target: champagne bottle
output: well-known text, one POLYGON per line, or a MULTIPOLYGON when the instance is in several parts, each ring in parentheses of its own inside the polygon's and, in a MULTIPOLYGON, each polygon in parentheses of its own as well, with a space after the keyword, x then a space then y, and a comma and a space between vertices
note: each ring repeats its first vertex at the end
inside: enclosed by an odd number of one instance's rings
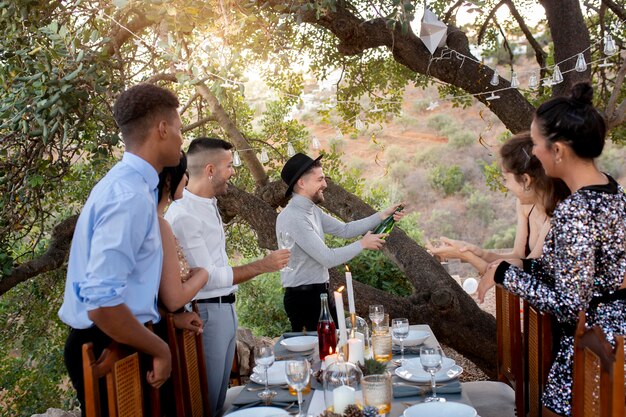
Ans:
POLYGON ((395 221, 393 217, 396 212, 402 211, 404 207, 403 205, 399 205, 396 209, 394 213, 393 213, 381 222, 377 227, 372 230, 372 233, 376 234, 380 234, 384 233, 386 234, 390 233, 393 228, 395 224, 395 221))
POLYGON ((328 294, 324 293, 320 294, 321 304, 321 310, 317 328, 319 348, 320 360, 324 360, 327 355, 336 353, 337 343, 336 327, 329 309, 328 302, 328 294))

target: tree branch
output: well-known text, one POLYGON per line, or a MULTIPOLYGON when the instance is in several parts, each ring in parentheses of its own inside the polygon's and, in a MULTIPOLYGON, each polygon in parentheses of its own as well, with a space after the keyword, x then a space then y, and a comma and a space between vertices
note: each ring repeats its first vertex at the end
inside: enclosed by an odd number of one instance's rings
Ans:
POLYGON ((626 10, 618 5, 617 3, 612 0, 602 0, 603 5, 604 4, 622 21, 626 20, 626 10))
POLYGON ((145 80, 144 82, 152 84, 154 84, 160 81, 174 82, 174 83, 178 82, 178 81, 175 74, 169 73, 160 73, 152 76, 145 80))
POLYGON ((536 40, 526 24, 524 19, 518 11, 511 0, 506 0, 506 3, 509 9, 512 16, 514 17, 525 36, 527 40, 535 52, 536 60, 540 68, 545 68, 547 54, 542 48, 540 44, 536 40))
POLYGON ((213 116, 208 116, 206 117, 184 127, 183 126, 182 133, 184 133, 190 131, 199 127, 207 123, 214 121, 217 119, 213 116))
POLYGON ((64 220, 54 227, 48 248, 44 254, 36 258, 14 267, 8 275, 4 275, 0 281, 0 296, 18 284, 28 279, 49 271, 59 268, 64 264, 68 254, 78 215, 74 215, 64 220))
POLYGON ((125 26, 119 25, 118 30, 113 33, 110 40, 105 47, 104 50, 107 55, 113 55, 117 49, 118 49, 132 36, 140 32, 155 22, 148 20, 145 14, 137 13, 135 18, 125 26))
POLYGON ((455 4, 451 6, 445 14, 443 20, 443 22, 447 24, 449 22, 452 15, 455 11, 457 9, 466 1, 464 0, 458 0, 455 4))
POLYGON ((486 18, 483 24, 480 28, 477 39, 477 44, 480 45, 486 32, 489 23, 493 18, 498 9, 507 1, 503 0, 497 4, 495 5, 486 18))
POLYGON ((608 129, 614 128, 622 123, 626 120, 626 101, 624 101, 617 107, 617 101, 620 95, 622 85, 626 76, 626 52, 622 52, 623 62, 616 76, 613 90, 606 107, 605 112, 607 119, 607 125, 608 129))

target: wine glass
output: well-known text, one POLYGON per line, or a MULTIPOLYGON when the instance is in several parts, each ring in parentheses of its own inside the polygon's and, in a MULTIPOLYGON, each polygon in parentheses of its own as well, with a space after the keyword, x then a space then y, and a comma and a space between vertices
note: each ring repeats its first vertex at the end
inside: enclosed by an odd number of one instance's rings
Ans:
MULTIPOLYGON (((280 249, 287 249, 291 250, 295 243, 295 239, 288 232, 284 231, 278 231, 278 242, 280 249)), ((287 263, 287 265, 281 269, 282 272, 293 271, 293 268, 289 267, 287 263)))
POLYGON ((441 369, 443 353, 441 348, 435 347, 420 347, 420 361, 423 368, 426 372, 430 373, 431 379, 431 386, 432 396, 426 398, 424 402, 446 402, 445 398, 437 397, 436 392, 435 373, 441 369))
POLYGON ((404 362, 404 340, 408 337, 409 333, 409 322, 407 318, 396 318, 392 320, 392 334, 395 339, 400 340, 401 354, 401 358, 399 362, 401 366, 404 362))
POLYGON ((257 346, 255 349, 255 361, 257 365, 261 367, 264 371, 265 389, 257 394, 260 398, 266 402, 270 402, 273 397, 278 394, 276 392, 269 389, 268 382, 268 370, 274 362, 275 360, 273 349, 271 346, 257 346))
POLYGON ((301 358, 302 359, 290 360, 285 363, 285 368, 287 380, 288 383, 291 388, 297 391, 299 411, 298 412, 298 416, 302 416, 302 411, 301 407, 302 401, 302 391, 307 385, 309 381, 311 372, 308 360, 301 358))
POLYGON ((384 318, 384 309, 383 305, 370 305, 369 308, 369 316, 373 324, 373 328, 377 327, 383 320, 384 318))

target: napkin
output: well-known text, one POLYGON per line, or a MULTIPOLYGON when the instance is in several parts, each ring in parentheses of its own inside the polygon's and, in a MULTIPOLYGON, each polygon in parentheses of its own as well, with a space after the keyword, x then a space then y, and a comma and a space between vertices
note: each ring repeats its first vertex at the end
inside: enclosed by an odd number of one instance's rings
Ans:
MULTIPOLYGON (((264 401, 259 398, 258 395, 260 391, 249 391, 244 388, 233 402, 233 405, 240 408, 244 408, 265 405, 264 401)), ((275 405, 279 407, 284 407, 295 401, 297 407, 297 396, 291 395, 287 389, 283 389, 275 386, 274 387, 270 386, 270 390, 274 391, 278 394, 272 399, 271 405, 275 405)), ((264 386, 250 382, 246 387, 262 388, 264 386)))
MULTIPOLYGON (((426 394, 431 392, 430 385, 413 385, 409 383, 403 382, 400 383, 394 382, 393 389, 393 396, 396 398, 407 397, 426 394)), ((436 387, 437 394, 455 394, 461 392, 461 384, 459 380, 455 380, 436 387)))
MULTIPOLYGON (((405 355, 418 355, 419 357, 420 351, 420 346, 405 346, 404 351, 405 355)), ((394 355, 398 355, 401 353, 401 349, 399 345, 392 345, 392 352, 394 355)))

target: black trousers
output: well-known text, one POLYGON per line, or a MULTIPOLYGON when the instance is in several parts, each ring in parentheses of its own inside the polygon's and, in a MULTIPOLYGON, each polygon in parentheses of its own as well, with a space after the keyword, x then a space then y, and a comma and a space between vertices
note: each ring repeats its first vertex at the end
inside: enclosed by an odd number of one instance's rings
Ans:
MULTIPOLYGON (((94 326, 87 329, 71 329, 70 333, 66 341, 64 352, 64 361, 81 406, 81 415, 85 417, 84 380, 82 362, 82 345, 89 342, 93 343, 93 349, 96 360, 99 358, 102 352, 113 340, 98 328, 94 326)), ((101 409, 101 416, 108 416, 108 406, 106 398, 106 382, 104 378, 100 381, 101 409)))
POLYGON ((309 332, 316 332, 320 314, 321 308, 320 294, 324 293, 328 294, 328 299, 329 309, 336 325, 337 319, 334 299, 328 288, 327 284, 312 284, 298 287, 286 287, 284 297, 284 307, 292 327, 292 331, 297 332, 305 330, 309 332))

